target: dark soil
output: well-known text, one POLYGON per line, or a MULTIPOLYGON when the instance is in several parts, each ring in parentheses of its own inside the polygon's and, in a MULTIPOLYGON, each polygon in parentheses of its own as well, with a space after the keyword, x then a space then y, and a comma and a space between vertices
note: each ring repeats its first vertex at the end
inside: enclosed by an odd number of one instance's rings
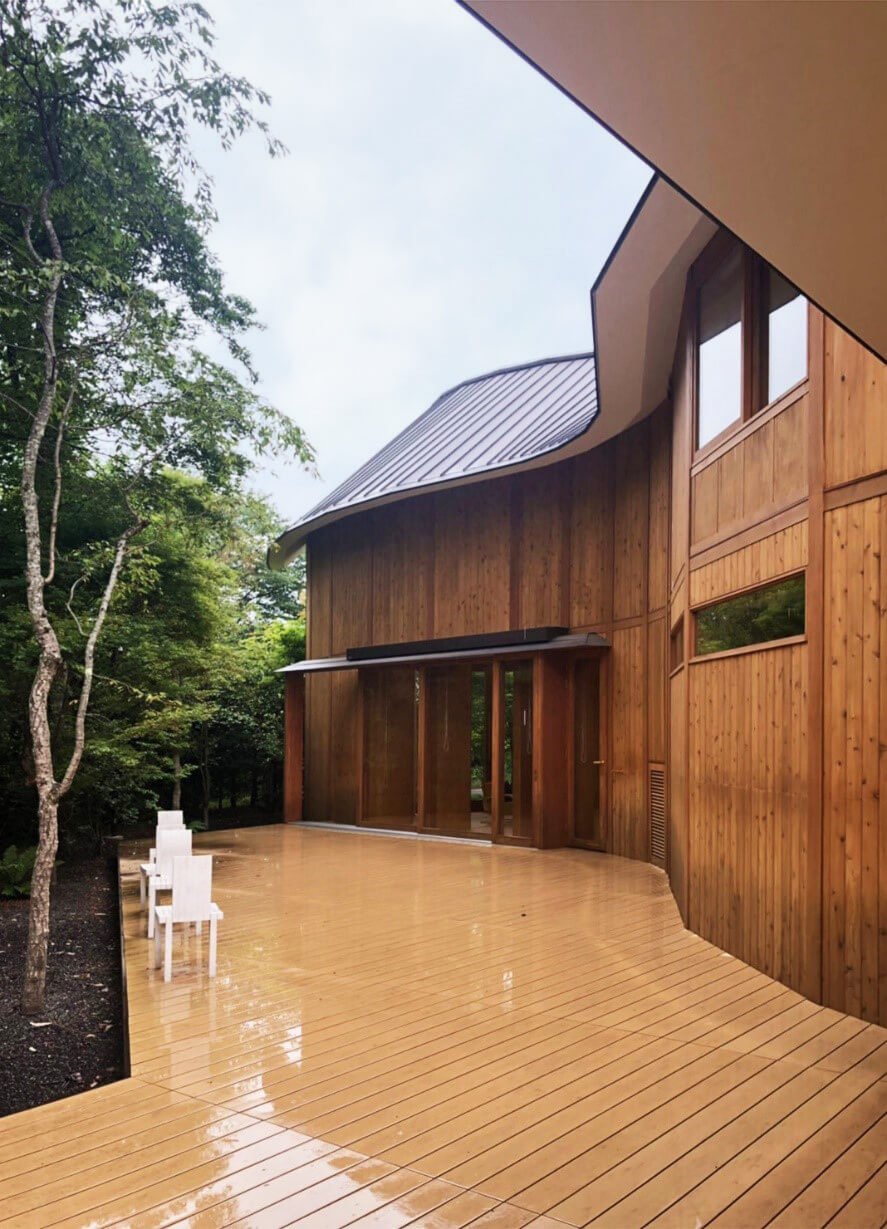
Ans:
POLYGON ((22 1014, 19 1004, 28 926, 28 900, 0 901, 0 1115, 9 1114, 120 1079, 125 1073, 117 875, 116 861, 106 857, 59 866, 52 893, 50 945, 45 1012, 32 1018, 22 1014))

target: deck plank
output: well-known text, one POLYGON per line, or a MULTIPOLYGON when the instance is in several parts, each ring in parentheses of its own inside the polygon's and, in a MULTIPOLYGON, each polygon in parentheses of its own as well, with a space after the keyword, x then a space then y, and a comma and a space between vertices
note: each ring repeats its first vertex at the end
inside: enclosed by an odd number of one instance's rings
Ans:
POLYGON ((216 854, 214 896, 223 909, 217 979, 205 976, 205 936, 177 939, 171 984, 150 968, 134 870, 139 848, 125 850, 122 881, 132 1076, 118 1083, 0 1121, 0 1226, 9 1229, 247 1225, 254 1229, 300 1224, 306 1229, 456 1229, 561 1229, 565 1225, 716 1224, 721 1226, 858 1224, 887 1206, 887 1032, 807 1001, 684 929, 662 872, 644 864, 572 850, 541 852, 279 826, 200 835, 195 846, 216 854))

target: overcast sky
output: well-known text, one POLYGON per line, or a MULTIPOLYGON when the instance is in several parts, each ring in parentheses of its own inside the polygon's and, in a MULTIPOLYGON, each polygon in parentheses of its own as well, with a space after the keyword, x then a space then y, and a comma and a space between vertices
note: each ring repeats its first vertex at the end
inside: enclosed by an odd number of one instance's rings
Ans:
POLYGON ((269 160, 255 138, 226 153, 205 144, 200 156, 214 177, 220 221, 211 240, 233 289, 253 300, 267 329, 252 340, 264 394, 303 426, 317 451, 320 480, 277 461, 263 467, 257 481, 289 523, 297 519, 451 385, 499 366, 592 349, 589 287, 649 178, 649 169, 451 0, 205 0, 216 21, 217 58, 227 67, 271 92, 270 124, 291 153, 283 160, 269 160))

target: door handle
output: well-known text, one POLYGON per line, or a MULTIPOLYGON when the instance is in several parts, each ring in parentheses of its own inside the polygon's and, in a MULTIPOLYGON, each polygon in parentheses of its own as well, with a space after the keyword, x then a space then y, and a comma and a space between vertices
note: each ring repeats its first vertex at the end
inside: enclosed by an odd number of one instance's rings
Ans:
POLYGON ((606 762, 603 760, 594 760, 593 759, 592 764, 596 766, 604 766, 606 762))

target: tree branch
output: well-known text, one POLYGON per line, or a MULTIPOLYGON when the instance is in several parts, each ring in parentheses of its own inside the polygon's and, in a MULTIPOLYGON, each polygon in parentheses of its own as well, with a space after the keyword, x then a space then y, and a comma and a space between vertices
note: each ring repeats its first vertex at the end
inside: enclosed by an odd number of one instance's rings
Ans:
POLYGON ((64 796, 72 784, 81 760, 85 743, 85 723, 94 673, 95 648, 105 620, 130 540, 148 524, 147 520, 142 518, 129 527, 118 539, 113 562, 94 623, 90 631, 84 651, 84 672, 75 721, 74 745, 67 768, 55 794, 58 799, 64 796))
POLYGON ((76 589, 81 582, 85 579, 85 576, 81 576, 72 584, 66 604, 66 608, 77 626, 78 632, 82 637, 86 635, 78 617, 75 612, 72 605, 73 600, 76 589))
POLYGON ((59 511, 62 485, 61 448, 65 423, 72 407, 75 391, 72 387, 60 419, 57 431, 54 452, 54 467, 55 481, 49 533, 48 554, 48 571, 44 578, 44 585, 51 583, 54 577, 56 564, 56 547, 59 511))

